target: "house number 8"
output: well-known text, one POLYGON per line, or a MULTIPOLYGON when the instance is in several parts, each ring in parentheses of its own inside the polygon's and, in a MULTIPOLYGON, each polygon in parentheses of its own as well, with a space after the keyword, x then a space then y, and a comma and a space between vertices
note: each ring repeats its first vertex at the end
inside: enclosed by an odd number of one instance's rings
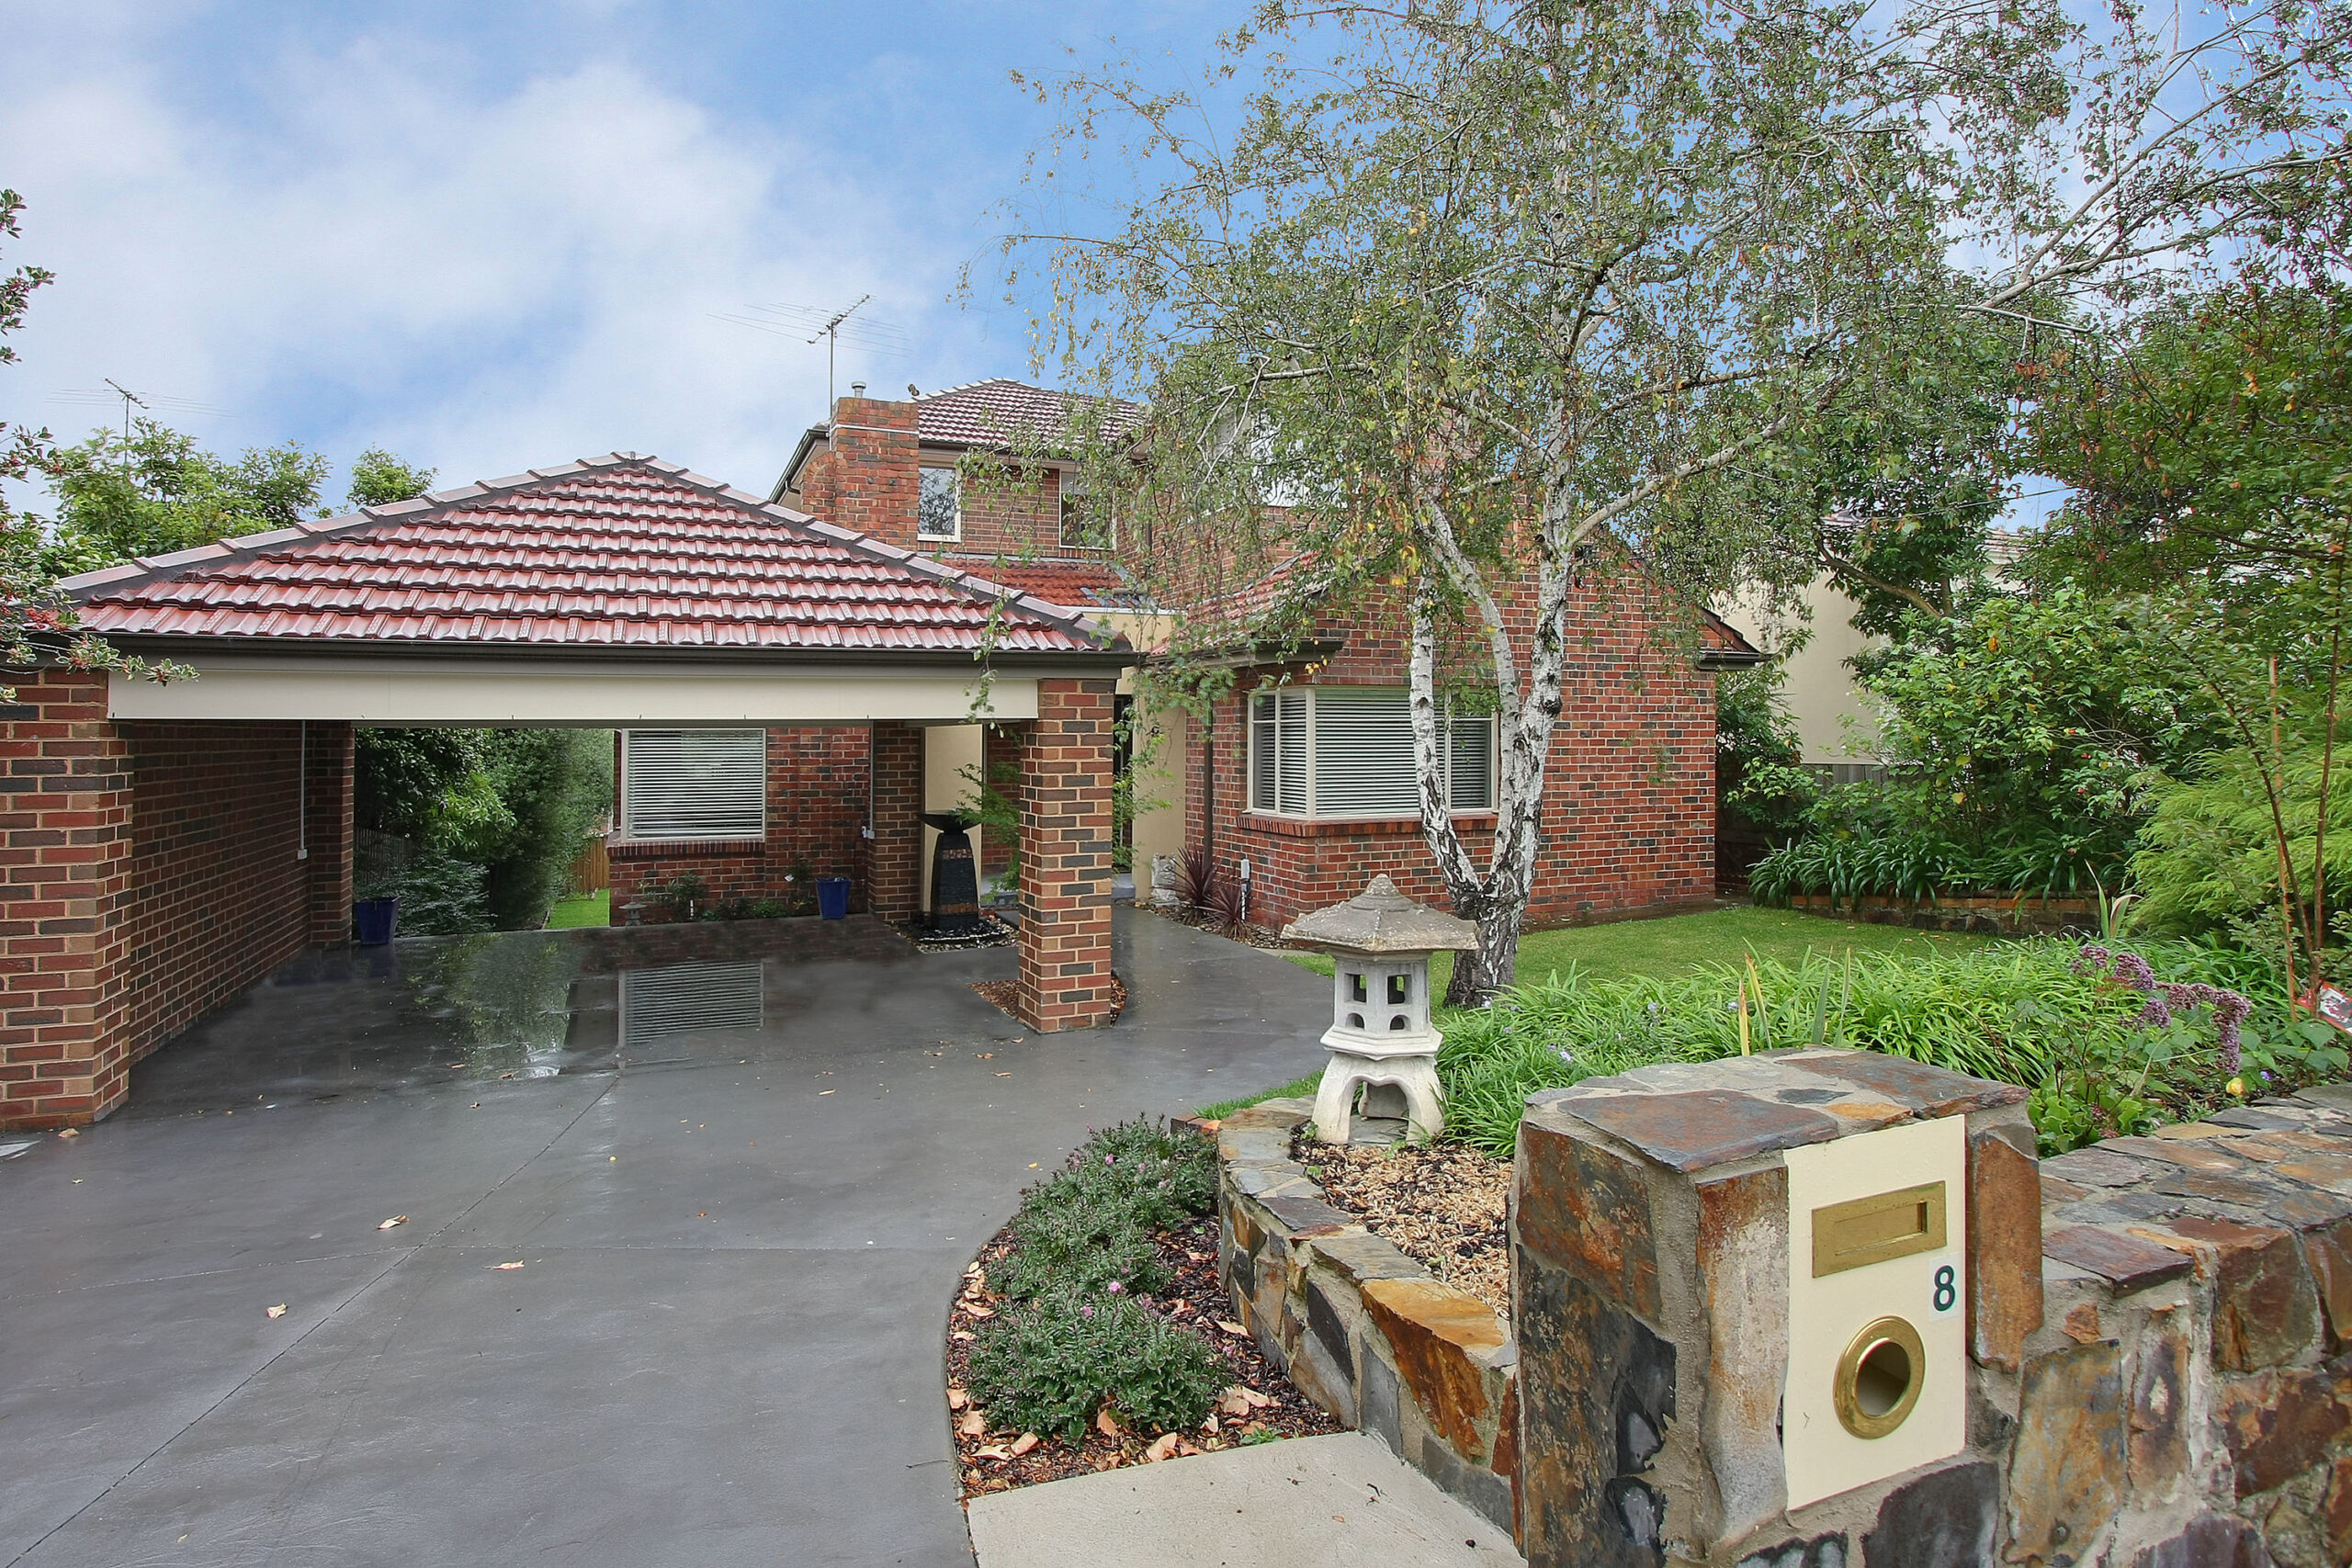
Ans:
POLYGON ((1944 1313, 1951 1311, 1955 1305, 1957 1297, 1956 1272, 1954 1267, 1948 1264, 1939 1268, 1934 1274, 1932 1303, 1935 1311, 1944 1313))

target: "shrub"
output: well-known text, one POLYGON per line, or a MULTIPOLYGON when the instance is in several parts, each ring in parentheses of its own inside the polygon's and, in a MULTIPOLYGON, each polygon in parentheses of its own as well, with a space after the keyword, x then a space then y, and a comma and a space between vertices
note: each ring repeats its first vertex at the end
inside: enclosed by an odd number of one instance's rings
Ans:
POLYGON ((1083 1171, 1061 1171, 1027 1195, 1010 1226, 1018 1247, 996 1280, 1005 1293, 1018 1299, 1036 1298, 1064 1288, 1092 1294, 1116 1288, 1125 1292, 1150 1292, 1165 1281, 1151 1235, 1125 1191, 1083 1171))
POLYGON ((1868 896, 1927 902, 1940 895, 2012 891, 2038 897, 2086 894, 2121 881, 2122 863, 2113 847, 2052 836, 1970 850, 1929 831, 1880 826, 1842 832, 1824 831, 1769 852, 1750 870, 1749 887, 1758 903, 1784 907, 1799 894, 1827 894, 1835 903, 1850 903, 1868 896))
POLYGON ((1224 1379, 1202 1341, 1163 1323, 1120 1294, 1057 1290, 1015 1308, 980 1328, 967 1363, 973 1398, 997 1426, 1078 1438, 1092 1416, 1107 1403, 1134 1426, 1170 1431, 1195 1427, 1205 1417, 1224 1379))
POLYGON ((2085 957, 2080 943, 2043 939, 1946 955, 1865 954, 1714 966, 1687 976, 1584 981, 1572 974, 1507 992, 1491 1010, 1448 1015, 1440 1065, 1453 1133, 1498 1155, 1510 1153, 1527 1094, 1660 1061, 1708 1061, 1740 1053, 1743 1002, 1751 1049, 1825 1043, 1878 1050, 2037 1090, 2034 1108, 2047 1154, 2122 1130, 2195 1114, 2224 1100, 2233 1076, 2252 1088, 2280 1088, 2344 1070, 2345 1054, 2324 1025, 2290 1014, 2271 980, 2249 977, 2242 956, 2179 942, 2143 945, 2152 974, 2180 984, 2230 987, 2257 998, 2253 1013, 2240 1024, 2242 1062, 2232 1062, 2211 1016, 2151 1018, 2147 995, 2085 957))
POLYGON ((494 925, 485 891, 486 869, 478 863, 427 852, 390 875, 378 891, 399 897, 399 927, 404 933, 421 935, 453 935, 490 931, 494 925))

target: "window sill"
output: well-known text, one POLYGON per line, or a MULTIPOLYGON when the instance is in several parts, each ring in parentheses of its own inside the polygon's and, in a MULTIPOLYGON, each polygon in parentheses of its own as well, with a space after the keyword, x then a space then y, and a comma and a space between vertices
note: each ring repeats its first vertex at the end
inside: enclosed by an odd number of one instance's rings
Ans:
POLYGON ((623 860, 664 858, 681 856, 764 854, 765 841, 763 838, 687 839, 626 839, 615 837, 607 839, 607 852, 611 858, 623 860))
MULTIPOLYGON (((1368 818, 1299 818, 1244 811, 1239 823, 1241 829, 1279 836, 1301 838, 1353 836, 1373 837, 1418 835, 1422 829, 1419 817, 1368 818)), ((1461 832, 1493 829, 1497 820, 1495 812, 1460 812, 1453 816, 1453 826, 1461 832)))
POLYGON ((962 543, 960 534, 956 536, 925 536, 918 534, 915 538, 918 546, 955 545, 962 543))

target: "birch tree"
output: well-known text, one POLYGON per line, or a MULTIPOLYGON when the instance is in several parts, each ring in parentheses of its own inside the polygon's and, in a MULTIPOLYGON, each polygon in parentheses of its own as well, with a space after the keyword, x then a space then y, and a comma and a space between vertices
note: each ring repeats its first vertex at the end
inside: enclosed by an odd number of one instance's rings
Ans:
POLYGON ((1082 70, 1033 85, 1065 118, 1033 162, 1030 200, 1005 247, 1011 297, 1035 290, 1038 356, 1076 386, 1148 403, 1141 431, 1092 444, 1086 485, 1126 518, 1151 589, 1180 614, 1167 671, 1215 682, 1241 648, 1296 649, 1322 608, 1393 602, 1407 626, 1422 831, 1459 914, 1478 923, 1482 947, 1454 969, 1456 1004, 1509 985, 1537 859, 1549 760, 1578 646, 1634 598, 1691 626, 1699 606, 1733 585, 1792 585, 1820 568, 1826 497, 1855 472, 1892 476, 1935 449, 1953 392, 2041 334, 2087 332, 2329 187, 2343 157, 2344 10, 2282 4, 2194 16, 2166 34, 2128 8, 2087 34, 2044 0, 1880 6, 1791 0, 1748 6, 1686 0, 1452 0, 1406 6, 1272 0, 1188 90, 1148 91, 1131 70, 1082 70), (1449 694, 1473 698, 1498 716, 1497 822, 1485 843, 1466 842, 1446 800, 1441 716, 1449 694), (1084 192, 1126 191, 1090 225, 1084 192))

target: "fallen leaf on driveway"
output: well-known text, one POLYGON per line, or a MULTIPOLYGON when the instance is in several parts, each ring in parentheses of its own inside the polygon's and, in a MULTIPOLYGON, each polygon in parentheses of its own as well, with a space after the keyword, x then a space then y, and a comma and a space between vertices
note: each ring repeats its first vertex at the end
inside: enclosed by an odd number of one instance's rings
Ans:
POLYGON ((1037 1433, 1023 1433, 1011 1445, 1010 1452, 1016 1457, 1026 1453, 1037 1446, 1041 1439, 1037 1433))
POLYGON ((838 1091, 832 1089, 819 1091, 819 1097, 828 1096, 833 1094, 838 1091))
POLYGON ((967 1437, 980 1437, 987 1431, 987 1424, 984 1413, 975 1408, 967 1410, 960 1417, 957 1423, 957 1429, 960 1435, 967 1437))
POLYGON ((1009 1071, 997 1072, 994 1076, 1001 1077, 1009 1077, 1014 1076, 1009 1071))
POLYGON ((1177 1433, 1169 1432, 1155 1440, 1145 1451, 1144 1458, 1147 1462, 1158 1462, 1174 1456, 1182 1441, 1177 1433))
POLYGON ((77 1128, 68 1127, 60 1130, 57 1135, 62 1139, 72 1139, 78 1138, 81 1134, 77 1128))
POLYGON ((282 1316, 288 1312, 288 1307, 284 1303, 265 1309, 266 1317, 273 1320, 282 1316))
POLYGON ((961 1411, 967 1402, 968 1396, 963 1389, 951 1386, 947 1392, 947 1400, 951 1411, 961 1411))
POLYGON ((380 1223, 376 1228, 380 1231, 386 1231, 407 1223, 408 1217, 404 1214, 393 1216, 380 1223))
POLYGON ((1105 1436, 1116 1437, 1120 1435, 1122 1427, 1111 1406, 1106 1404, 1099 1411, 1095 1425, 1105 1436))
POLYGON ((1216 1327, 1227 1333, 1237 1337, 1250 1337, 1250 1331, 1240 1324, 1226 1319, 1215 1319, 1216 1327))
POLYGON ((504 1262, 495 1266, 497 1270, 514 1270, 522 1269, 526 1266, 524 1261, 519 1260, 515 1261, 504 1262))

